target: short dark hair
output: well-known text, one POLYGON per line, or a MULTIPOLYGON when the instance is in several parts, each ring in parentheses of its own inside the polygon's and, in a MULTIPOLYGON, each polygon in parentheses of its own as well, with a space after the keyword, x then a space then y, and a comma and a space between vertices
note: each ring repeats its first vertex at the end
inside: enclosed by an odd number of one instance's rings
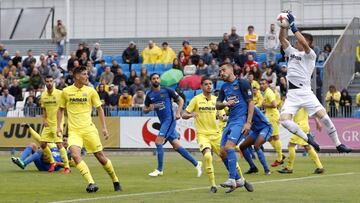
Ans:
POLYGON ((207 80, 213 81, 209 78, 211 77, 205 76, 204 75, 201 79, 201 85, 203 85, 203 83, 207 80))
POLYGON ((81 67, 77 67, 73 69, 73 74, 75 74, 73 75, 78 74, 88 69, 84 66, 79 66, 81 67))
POLYGON ((152 73, 150 76, 150 80, 154 77, 152 76, 158 75, 160 78, 160 74, 158 73, 152 73))
POLYGON ((164 42, 163 41, 162 46, 167 45, 168 47, 168 42, 164 42))
POLYGON ((264 81, 265 81, 267 85, 268 84, 270 83, 265 79, 263 78, 259 80, 261 81, 259 82, 264 81))
POLYGON ((198 51, 198 49, 196 48, 192 48, 192 50, 194 50, 198 51))
POLYGON ((249 25, 248 28, 249 30, 250 28, 254 29, 254 26, 253 25, 249 25))
POLYGON ((202 49, 210 49, 208 48, 210 47, 206 46, 202 49))
POLYGON ((53 79, 53 76, 52 75, 48 75, 44 78, 47 79, 51 79, 49 78, 53 79))

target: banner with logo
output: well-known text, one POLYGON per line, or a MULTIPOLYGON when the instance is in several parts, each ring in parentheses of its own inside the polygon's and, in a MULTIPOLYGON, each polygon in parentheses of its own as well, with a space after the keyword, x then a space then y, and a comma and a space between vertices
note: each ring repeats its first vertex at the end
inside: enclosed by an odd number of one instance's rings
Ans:
MULTIPOLYGON (((160 128, 160 124, 157 117, 122 117, 120 120, 120 135, 120 148, 155 148, 155 140, 160 128)), ((198 148, 195 137, 196 137, 193 119, 185 120, 180 119, 177 122, 176 130, 179 134, 179 140, 182 146, 186 148, 198 148)), ((163 146, 166 148, 173 148, 168 142, 163 146)))
MULTIPOLYGON (((40 135, 42 127, 42 120, 40 117, 32 118, 12 118, 0 117, 0 147, 24 147, 31 142, 35 142, 31 137, 29 131, 24 127, 20 125, 23 123, 29 123, 35 131, 37 131, 40 135)), ((119 127, 120 121, 120 117, 107 117, 106 120, 110 136, 106 141, 102 135, 102 131, 101 124, 99 118, 95 117, 94 116, 93 121, 97 128, 98 129, 101 140, 104 147, 119 148, 120 144, 119 142, 120 126, 119 127)))

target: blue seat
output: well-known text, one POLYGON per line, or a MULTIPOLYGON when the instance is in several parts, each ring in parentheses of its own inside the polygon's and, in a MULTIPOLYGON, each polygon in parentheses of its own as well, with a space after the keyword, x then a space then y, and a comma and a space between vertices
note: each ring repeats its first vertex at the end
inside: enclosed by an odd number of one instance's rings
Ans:
POLYGON ((95 67, 97 70, 100 68, 101 64, 96 64, 95 67))
POLYGON ((168 88, 175 90, 178 86, 178 84, 174 84, 176 85, 168 86, 168 88))
POLYGON ((118 115, 118 111, 116 110, 114 110, 110 112, 112 117, 117 117, 118 115))
POLYGON ((129 116, 129 110, 119 110, 118 112, 118 116, 123 117, 129 116))
POLYGON ((140 72, 141 72, 141 64, 132 64, 131 69, 136 71, 137 73, 140 72))
POLYGON ((149 71, 154 71, 154 64, 143 64, 147 69, 149 71))
POLYGON ((130 76, 130 72, 128 70, 124 70, 123 72, 127 77, 128 79, 130 76))
POLYGON ((7 115, 7 111, 0 111, 0 117, 6 117, 7 115))
POLYGON ((360 118, 360 109, 356 110, 353 114, 353 118, 360 118))
POLYGON ((166 71, 172 69, 173 65, 174 64, 167 64, 165 68, 166 71))
POLYGON ((182 92, 184 93, 186 100, 187 105, 194 96, 194 91, 192 90, 187 90, 182 92))
POLYGON ((195 90, 195 96, 202 93, 203 92, 200 88, 199 90, 195 90))
POLYGON ((118 63, 119 64, 125 63, 123 61, 123 59, 121 55, 120 55, 115 55, 114 58, 118 63))
POLYGON ((257 56, 258 57, 257 61, 260 63, 262 63, 267 61, 267 57, 265 53, 262 53, 257 56))
POLYGON ((215 89, 217 90, 221 90, 220 89, 225 82, 221 80, 217 80, 215 89))
POLYGON ((283 65, 287 66, 287 62, 279 62, 279 66, 282 67, 283 65))
POLYGON ((129 116, 133 116, 133 117, 137 116, 141 116, 142 115, 142 111, 138 110, 130 110, 129 112, 129 116))
POLYGON ((275 59, 277 63, 282 57, 281 53, 277 53, 275 56, 275 59))
POLYGON ((124 71, 129 71, 129 64, 119 64, 119 65, 122 69, 124 71))
POLYGON ((165 64, 156 64, 154 68, 154 71, 160 73, 160 72, 164 72, 165 70, 165 64))
POLYGON ((103 57, 105 61, 106 64, 112 64, 113 57, 109 55, 104 55, 103 57))

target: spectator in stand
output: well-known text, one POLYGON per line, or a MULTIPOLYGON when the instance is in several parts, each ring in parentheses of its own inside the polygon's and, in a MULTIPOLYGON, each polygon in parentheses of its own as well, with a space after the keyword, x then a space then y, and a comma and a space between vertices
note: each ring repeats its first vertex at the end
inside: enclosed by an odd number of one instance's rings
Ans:
POLYGON ((7 66, 4 67, 2 71, 2 75, 6 78, 8 77, 9 72, 13 72, 14 75, 16 75, 17 69, 15 65, 14 65, 12 60, 9 60, 7 66))
POLYGON ((242 69, 239 65, 235 64, 234 65, 234 74, 236 78, 240 79, 242 74, 242 69))
POLYGON ((262 75, 261 79, 263 79, 267 80, 268 84, 270 85, 274 85, 276 86, 277 81, 277 77, 275 72, 272 71, 271 67, 267 66, 265 71, 262 75))
POLYGON ((25 103, 29 102, 28 101, 28 98, 31 97, 33 97, 35 105, 36 104, 38 104, 38 101, 36 95, 36 90, 35 89, 30 87, 28 93, 29 91, 29 96, 25 98, 25 103))
POLYGON ((121 108, 130 108, 132 105, 132 97, 133 96, 129 95, 129 93, 127 89, 124 89, 121 96, 120 97, 118 106, 121 108))
POLYGON ((285 100, 287 92, 287 84, 286 77, 282 76, 283 77, 280 77, 279 81, 280 91, 280 95, 283 101, 285 100), (284 97, 284 100, 283 99, 284 97))
POLYGON ((74 61, 78 59, 77 58, 75 52, 71 52, 70 54, 70 58, 68 60, 67 65, 67 69, 68 71, 72 71, 74 67, 74 61))
POLYGON ((15 51, 15 55, 12 59, 14 65, 16 65, 20 62, 21 64, 22 60, 22 57, 20 53, 20 51, 15 51))
POLYGON ((243 69, 241 78, 243 79, 247 79, 249 74, 251 71, 251 69, 249 65, 247 64, 245 64, 243 69))
POLYGON ((60 57, 63 55, 64 51, 65 43, 67 32, 66 28, 63 24, 61 19, 57 20, 57 24, 58 25, 54 26, 52 35, 53 41, 53 42, 57 44, 57 53, 60 57))
POLYGON ((247 56, 247 59, 246 64, 250 65, 248 66, 256 65, 258 68, 258 63, 254 60, 254 56, 250 54, 247 56))
POLYGON ((210 51, 211 50, 210 52, 213 58, 218 60, 216 61, 219 61, 219 52, 218 45, 212 42, 209 44, 210 51))
POLYGON ((26 68, 23 67, 21 62, 16 63, 18 64, 13 64, 16 65, 17 72, 18 74, 16 75, 19 75, 21 71, 24 71, 26 74, 27 69, 26 71, 26 68))
POLYGON ((187 65, 189 60, 185 55, 186 54, 182 51, 180 51, 178 55, 179 64, 182 70, 183 70, 183 68, 187 65))
POLYGON ((150 79, 149 77, 147 68, 144 66, 142 66, 140 74, 140 78, 143 85, 146 89, 150 87, 150 79))
POLYGON ((156 64, 160 63, 162 51, 151 39, 148 43, 148 47, 144 48, 144 49, 141 54, 143 59, 143 64, 156 64))
POLYGON ((208 70, 207 67, 209 67, 205 64, 205 60, 201 58, 200 58, 196 71, 196 75, 205 76, 209 75, 208 74, 208 70))
POLYGON ((108 66, 106 66, 105 71, 101 74, 100 79, 101 80, 105 80, 105 82, 108 86, 109 85, 113 84, 114 76, 114 75, 111 71, 110 67, 108 66))
POLYGON ((194 75, 196 73, 196 69, 197 69, 195 65, 191 63, 193 62, 190 60, 188 62, 188 65, 185 66, 183 70, 185 76, 188 75, 194 75))
POLYGON ((257 87, 253 87, 253 98, 254 104, 256 107, 261 108, 263 103, 263 97, 260 91, 257 87))
POLYGON ((219 43, 218 50, 219 54, 219 58, 221 62, 224 62, 226 58, 229 58, 231 60, 233 59, 235 52, 235 48, 233 44, 229 41, 229 37, 228 33, 224 33, 222 42, 219 43))
POLYGON ((24 109, 24 115, 27 117, 35 117, 36 115, 37 105, 38 104, 34 103, 35 98, 33 96, 29 96, 26 103, 25 102, 24 109))
POLYGON ((7 87, 4 87, 2 91, 2 96, 0 96, 0 110, 3 111, 8 111, 13 109, 15 104, 15 98, 11 95, 9 93, 9 89, 8 91, 7 87))
POLYGON ((138 77, 136 77, 134 81, 134 84, 131 85, 129 89, 129 94, 133 95, 135 94, 137 89, 144 89, 144 85, 142 83, 141 79, 138 77))
POLYGON ((273 61, 275 62, 276 58, 276 50, 278 49, 279 45, 279 41, 278 36, 276 33, 275 28, 275 24, 272 24, 271 23, 269 32, 266 33, 265 38, 264 44, 264 48, 266 51, 267 56, 267 60, 268 62, 273 61))
POLYGON ((86 52, 82 52, 81 57, 78 59, 80 67, 81 66, 86 66, 87 62, 87 61, 91 61, 88 59, 88 57, 86 52))
POLYGON ((107 66, 105 63, 105 60, 101 60, 100 63, 100 65, 97 69, 96 77, 96 81, 99 81, 101 76, 104 71, 105 73, 105 70, 107 66))
POLYGON ((159 64, 160 63, 163 64, 171 64, 176 57, 176 53, 174 51, 168 44, 168 42, 163 42, 162 45, 162 54, 160 60, 159 64))
POLYGON ((42 78, 44 78, 49 74, 50 68, 45 61, 39 68, 37 68, 39 72, 39 74, 40 74, 42 78))
POLYGON ((240 49, 240 37, 236 32, 236 27, 233 26, 231 29, 231 34, 229 36, 229 41, 234 47, 234 53, 238 53, 240 49))
POLYGON ((30 48, 27 53, 28 57, 24 59, 23 63, 23 67, 27 67, 26 68, 30 67, 30 64, 33 62, 35 66, 36 60, 33 56, 32 50, 30 48))
POLYGON ((358 108, 359 106, 360 108, 360 91, 356 96, 355 102, 358 108))
POLYGON ((133 97, 132 106, 136 108, 143 108, 144 106, 145 98, 145 94, 143 89, 140 88, 136 90, 136 94, 133 97))
POLYGON ((260 90, 260 85, 258 81, 254 80, 254 76, 253 73, 250 72, 248 75, 247 79, 251 85, 252 88, 258 88, 256 89, 260 90))
POLYGON ((29 82, 29 86, 35 89, 36 90, 38 90, 42 84, 43 82, 43 80, 39 73, 38 69, 36 68, 35 67, 31 75, 29 82))
POLYGON ((287 66, 286 65, 282 65, 280 71, 280 72, 277 76, 278 78, 282 77, 286 77, 287 73, 287 66))
POLYGON ((267 67, 268 67, 267 62, 262 62, 261 65, 260 70, 261 72, 265 72, 267 67))
POLYGON ((107 91, 105 91, 105 85, 103 84, 99 84, 98 89, 98 94, 102 103, 103 106, 108 106, 109 104, 109 95, 107 91))
POLYGON ((193 49, 189 42, 187 41, 183 41, 182 46, 183 44, 182 52, 183 52, 186 59, 190 59, 188 58, 190 57, 192 53, 192 49, 193 49))
POLYGON ((262 76, 261 72, 257 66, 253 64, 253 65, 250 66, 251 71, 254 75, 254 80, 259 81, 260 81, 260 80, 262 76))
POLYGON ((47 59, 46 61, 47 57, 44 55, 46 54, 41 53, 43 54, 40 54, 39 60, 36 61, 35 66, 35 67, 39 69, 40 67, 41 66, 45 63, 47 66, 47 59))
POLYGON ((68 86, 72 85, 74 82, 73 76, 73 72, 71 71, 69 71, 69 72, 65 79, 65 84, 68 86))
POLYGON ((246 53, 246 48, 242 48, 241 51, 241 53, 239 54, 235 53, 234 58, 234 60, 235 64, 236 64, 242 68, 243 68, 246 62, 248 57, 246 53))
POLYGON ((198 50, 197 48, 193 48, 192 51, 192 56, 191 54, 190 59, 193 65, 194 64, 196 67, 198 64, 200 59, 200 55, 198 54, 198 50))
POLYGON ((127 81, 128 86, 132 86, 130 85, 134 84, 135 78, 138 77, 136 71, 134 70, 133 69, 130 73, 130 75, 127 81))
POLYGON ((24 70, 20 71, 20 73, 17 79, 18 79, 20 88, 23 89, 23 88, 27 89, 29 88, 29 84, 30 76, 26 75, 24 70))
POLYGON ((76 57, 79 58, 80 58, 83 52, 86 52, 86 56, 89 57, 90 55, 90 51, 88 47, 86 46, 85 42, 81 42, 80 44, 79 42, 78 49, 76 52, 76 57))
POLYGON ((3 55, 1 56, 0 57, 0 68, 2 68, 6 66, 11 59, 11 58, 8 51, 5 51, 3 55))
POLYGON ((119 92, 122 94, 125 89, 128 89, 126 82, 126 80, 122 79, 121 78, 119 86, 118 89, 119 87, 119 92))
POLYGON ((207 74, 214 83, 218 78, 219 74, 219 67, 216 62, 216 59, 212 59, 210 64, 207 68, 207 74))
POLYGON ((339 108, 339 104, 341 96, 341 93, 338 91, 337 91, 335 86, 334 85, 330 85, 329 88, 329 90, 326 95, 325 99, 327 106, 327 111, 330 117, 336 117, 339 108))
POLYGON ((343 89, 341 92, 340 103, 339 101, 340 108, 342 115, 342 116, 347 117, 351 117, 352 113, 352 97, 351 97, 346 89, 343 89))
POLYGON ((95 65, 99 63, 100 63, 100 62, 103 58, 103 53, 101 49, 100 50, 100 45, 99 43, 95 43, 94 46, 93 50, 90 53, 90 59, 93 63, 95 65))
POLYGON ((206 65, 210 65, 212 58, 213 58, 211 53, 210 52, 209 47, 205 46, 203 49, 203 55, 202 53, 201 58, 203 58, 205 62, 206 65))
POLYGON ((1 57, 4 53, 6 51, 5 46, 4 44, 0 44, 0 59, 1 57))
POLYGON ((54 55, 52 50, 48 50, 46 58, 46 65, 50 66, 52 63, 55 63, 55 60, 54 55))
POLYGON ((131 64, 138 64, 139 62, 139 53, 137 47, 136 49, 136 45, 132 40, 129 44, 129 45, 124 51, 122 55, 123 62, 127 64, 129 64, 129 71, 131 68, 131 64))
POLYGON ((15 79, 15 80, 12 81, 12 84, 10 88, 9 89, 9 94, 13 96, 14 96, 15 100, 15 104, 17 101, 21 101, 23 100, 22 93, 22 89, 19 85, 19 81, 15 79))
POLYGON ((119 94, 119 90, 118 86, 115 85, 113 88, 113 92, 109 97, 109 103, 110 107, 117 107, 119 102, 119 99, 121 95, 119 94))
POLYGON ((172 69, 173 67, 173 69, 177 69, 183 71, 183 70, 178 59, 176 57, 173 61, 172 69))
POLYGON ((65 79, 63 75, 62 77, 61 75, 59 83, 56 85, 56 88, 60 90, 62 90, 66 87, 69 86, 65 83, 65 79))
POLYGON ((112 61, 111 71, 115 76, 117 73, 118 68, 122 68, 114 58, 112 61))
POLYGON ((318 62, 325 62, 329 55, 330 55, 332 48, 330 44, 327 44, 323 47, 325 48, 321 51, 320 52, 318 58, 318 62))
POLYGON ((28 68, 27 69, 27 75, 31 76, 32 73, 35 68, 35 62, 33 61, 31 61, 28 68))
POLYGON ((101 85, 105 86, 104 87, 104 89, 108 94, 110 91, 110 85, 107 84, 105 80, 106 79, 102 79, 102 81, 101 79, 98 85, 95 89, 98 91, 99 91, 100 84, 101 85))
POLYGON ((255 58, 256 58, 256 54, 257 48, 256 46, 258 39, 257 33, 256 35, 254 31, 254 26, 250 25, 249 27, 248 25, 248 33, 244 35, 244 40, 246 49, 248 54, 254 55, 252 56, 255 58))
POLYGON ((14 76, 13 72, 10 71, 7 78, 6 78, 5 82, 7 87, 9 87, 13 82, 13 80, 16 80, 16 76, 14 76))
POLYGON ((118 68, 115 76, 114 77, 113 83, 115 86, 119 86, 120 85, 120 81, 123 80, 126 82, 127 80, 127 76, 124 74, 122 69, 120 68, 118 68))
POLYGON ((97 69, 95 68, 90 60, 88 60, 86 66, 88 73, 88 79, 90 83, 94 84, 96 80, 97 69))

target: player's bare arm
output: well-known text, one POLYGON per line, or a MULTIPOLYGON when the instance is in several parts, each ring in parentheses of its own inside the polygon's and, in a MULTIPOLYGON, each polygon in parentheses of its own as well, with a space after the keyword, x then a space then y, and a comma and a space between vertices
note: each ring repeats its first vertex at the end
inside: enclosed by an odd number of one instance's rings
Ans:
POLYGON ((64 112, 64 108, 59 107, 58 111, 57 112, 57 136, 63 135, 62 134, 62 121, 61 123, 63 116, 64 112))
POLYGON ((176 114, 176 118, 177 120, 181 118, 181 114, 180 116, 184 103, 184 100, 180 97, 179 97, 177 102, 178 106, 178 108, 176 114))
POLYGON ((250 130, 252 121, 253 119, 254 110, 255 106, 254 102, 252 100, 248 102, 248 110, 247 121, 244 125, 242 130, 242 134, 246 135, 250 130))
POLYGON ((277 103, 275 100, 270 103, 267 103, 263 102, 263 107, 266 108, 276 108, 277 107, 277 103))
POLYGON ((151 104, 148 106, 145 105, 143 110, 145 114, 146 114, 154 110, 154 104, 151 104))
POLYGON ((196 118, 198 114, 196 112, 192 112, 184 111, 183 116, 182 114, 182 118, 186 120, 186 119, 195 118, 196 118))
POLYGON ((102 130, 103 136, 106 138, 104 139, 108 139, 109 135, 108 130, 106 125, 105 116, 103 109, 101 106, 97 107, 96 109, 99 116, 100 122, 102 126, 102 130))
POLYGON ((48 124, 47 117, 47 113, 45 108, 42 108, 43 114, 42 116, 43 120, 43 125, 44 127, 48 127, 49 125, 48 124))
POLYGON ((281 45, 284 50, 288 48, 290 44, 288 40, 287 41, 288 33, 288 29, 286 28, 282 28, 281 26, 279 34, 279 40, 281 44, 281 45))

